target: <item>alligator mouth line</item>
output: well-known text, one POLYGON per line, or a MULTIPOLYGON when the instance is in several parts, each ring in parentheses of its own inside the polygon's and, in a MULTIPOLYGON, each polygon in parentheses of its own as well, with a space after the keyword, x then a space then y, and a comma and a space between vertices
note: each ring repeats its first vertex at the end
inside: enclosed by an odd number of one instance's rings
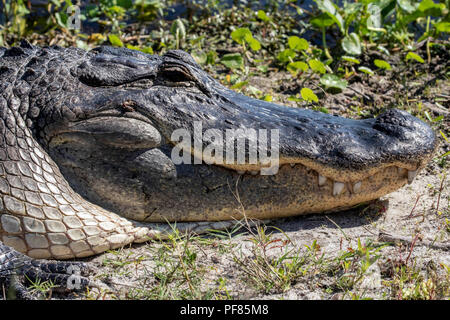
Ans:
MULTIPOLYGON (((327 179, 334 181, 339 181, 343 183, 357 183, 372 176, 390 168, 396 168, 399 174, 407 178, 410 184, 420 169, 398 162, 384 164, 377 167, 369 168, 363 171, 336 169, 332 167, 322 166, 308 159, 294 159, 279 159, 279 168, 284 167, 294 168, 298 166, 303 166, 318 173, 319 181, 324 181, 327 179)), ((248 164, 238 164, 234 165, 226 164, 216 164, 212 163, 213 165, 220 166, 233 171, 241 175, 246 175, 257 176, 261 174, 261 168, 265 168, 263 166, 248 164)))

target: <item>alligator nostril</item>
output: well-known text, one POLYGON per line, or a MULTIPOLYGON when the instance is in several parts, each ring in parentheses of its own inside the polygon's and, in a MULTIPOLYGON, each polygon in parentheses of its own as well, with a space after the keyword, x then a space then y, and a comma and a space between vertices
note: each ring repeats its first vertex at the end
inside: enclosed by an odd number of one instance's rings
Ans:
POLYGON ((122 102, 121 106, 120 106, 123 112, 134 112, 135 110, 134 108, 136 104, 136 102, 131 100, 127 100, 123 102, 122 102))
POLYGON ((389 124, 401 126, 406 126, 411 125, 414 121, 415 118, 411 115, 405 111, 403 111, 396 109, 390 109, 376 118, 376 123, 379 124, 389 124))
POLYGON ((411 138, 410 135, 411 132, 415 132, 417 128, 422 127, 423 124, 416 118, 405 111, 403 111, 396 109, 391 109, 377 117, 373 128, 386 134, 390 136, 395 137, 401 140, 406 140, 411 138))

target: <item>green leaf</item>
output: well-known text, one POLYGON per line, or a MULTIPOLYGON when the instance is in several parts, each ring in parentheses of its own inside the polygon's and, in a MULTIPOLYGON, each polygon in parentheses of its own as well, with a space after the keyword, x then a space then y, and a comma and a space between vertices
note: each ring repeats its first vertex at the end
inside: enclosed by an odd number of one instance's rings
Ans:
POLYGON ((217 52, 212 50, 210 50, 207 54, 207 59, 206 64, 209 65, 214 65, 216 61, 217 57, 217 52))
POLYGON ((432 0, 423 0, 419 5, 417 9, 419 11, 423 13, 424 15, 429 16, 435 16, 437 17, 442 15, 442 11, 445 10, 445 4, 441 3, 437 4, 432 0))
POLYGON ((119 36, 112 34, 111 33, 108 37, 109 41, 110 41, 111 45, 119 47, 123 47, 124 45, 122 41, 120 40, 119 36))
POLYGON ((193 51, 195 52, 191 52, 191 56, 193 57, 196 62, 197 63, 201 65, 205 64, 207 61, 207 54, 205 52, 197 51, 193 51))
POLYGON ((343 34, 345 33, 344 26, 344 21, 342 17, 337 10, 334 4, 329 0, 315 0, 318 6, 319 10, 329 15, 329 16, 338 26, 340 30, 343 34))
POLYGON ((435 27, 437 32, 450 33, 450 22, 446 22, 442 21, 442 22, 437 23, 433 26, 435 27))
POLYGON ((271 21, 271 20, 263 10, 258 10, 257 15, 257 17, 261 20, 265 22, 267 22, 271 21))
POLYGON ((260 42, 251 36, 247 36, 245 39, 246 41, 250 46, 250 47, 253 51, 257 51, 261 49, 261 45, 260 42))
POLYGON ((302 102, 302 99, 299 98, 298 95, 296 96, 290 96, 288 99, 288 101, 301 102, 302 102))
POLYGON ((342 79, 337 76, 333 74, 324 74, 320 79, 320 83, 323 85, 328 88, 333 88, 341 90, 344 90, 347 86, 347 81, 343 79, 342 79))
POLYGON ((358 70, 369 75, 374 75, 374 73, 371 69, 367 67, 362 66, 358 68, 358 70))
POLYGON ((262 73, 267 73, 268 71, 268 65, 259 65, 255 67, 257 68, 257 70, 262 73))
POLYGON ((400 8, 409 14, 413 13, 417 8, 419 5, 419 3, 415 1, 407 0, 397 0, 397 4, 398 4, 400 8))
POLYGON ((342 59, 349 62, 357 64, 360 64, 360 61, 357 59, 353 57, 349 56, 342 56, 342 59))
POLYGON ((254 38, 253 37, 251 31, 247 28, 239 28, 234 30, 231 34, 232 39, 238 43, 242 45, 246 42, 249 44, 251 49, 255 51, 257 51, 261 49, 261 45, 259 41, 254 38))
POLYGON ((316 102, 316 104, 319 100, 318 98, 311 89, 307 88, 302 88, 300 93, 303 99, 309 102, 316 102))
POLYGON ((178 36, 182 39, 185 39, 186 35, 186 29, 181 19, 179 18, 175 20, 174 20, 171 26, 170 31, 172 35, 176 36, 178 32, 178 36))
POLYGON ((247 36, 253 37, 251 31, 247 28, 237 28, 239 29, 235 29, 231 34, 232 39, 238 43, 242 45, 243 45, 246 37, 247 36))
POLYGON ((229 53, 231 54, 226 54, 220 59, 220 63, 231 69, 235 69, 243 67, 243 59, 241 54, 239 53, 229 53))
POLYGON ((392 69, 390 64, 387 62, 383 60, 377 59, 375 59, 374 62, 375 66, 376 66, 381 69, 390 70, 392 69))
POLYGON ((118 5, 126 9, 130 9, 133 5, 133 4, 132 0, 117 0, 117 5, 118 5))
POLYGON ((306 72, 308 69, 308 65, 304 62, 300 61, 296 61, 296 62, 289 63, 287 66, 287 70, 292 73, 295 77, 297 75, 299 71, 306 72))
POLYGON ((360 55, 361 53, 361 45, 360 40, 357 34, 352 32, 347 36, 343 38, 342 42, 342 46, 345 51, 349 54, 354 55, 360 55))
POLYGON ((323 63, 320 61, 316 59, 312 59, 311 61, 310 59, 308 63, 310 67, 313 71, 323 74, 326 73, 326 69, 323 63))
POLYGON ((425 62, 423 58, 416 54, 412 52, 409 52, 406 56, 406 58, 405 58, 407 61, 413 59, 411 60, 416 60, 418 62, 423 63, 425 62))
POLYGON ((291 62, 292 59, 295 58, 296 54, 292 49, 285 49, 277 55, 277 58, 280 62, 285 63, 291 62))
POLYGON ((234 89, 239 89, 239 90, 241 89, 249 83, 248 81, 243 81, 239 82, 235 84, 230 88, 234 89))
POLYGON ((273 100, 273 96, 269 94, 265 95, 263 95, 265 96, 261 99, 268 102, 272 102, 273 100))
POLYGON ((327 28, 333 25, 335 22, 328 14, 324 13, 323 13, 318 16, 310 20, 310 23, 314 26, 318 28, 327 28))
POLYGON ((128 44, 125 46, 129 49, 136 50, 143 52, 143 53, 152 54, 154 53, 152 47, 141 47, 135 46, 128 44))
POLYGON ((370 15, 367 19, 367 27, 370 29, 381 29, 382 25, 382 21, 381 14, 382 10, 379 5, 375 2, 376 3, 370 3, 367 7, 367 11, 370 15))
POLYGON ((302 38, 300 38, 296 36, 292 36, 288 38, 288 44, 291 49, 296 51, 307 50, 309 47, 309 45, 308 41, 302 38))

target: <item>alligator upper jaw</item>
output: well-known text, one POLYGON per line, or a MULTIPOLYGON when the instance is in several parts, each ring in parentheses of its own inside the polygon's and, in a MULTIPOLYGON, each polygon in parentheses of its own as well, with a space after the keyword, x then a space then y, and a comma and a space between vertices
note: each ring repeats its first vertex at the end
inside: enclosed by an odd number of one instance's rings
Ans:
MULTIPOLYGON (((159 96, 158 103, 166 106, 168 120, 157 118, 151 120, 159 124, 161 134, 175 146, 178 142, 171 138, 172 132, 180 127, 188 129, 195 141, 195 123, 200 123, 203 137, 208 130, 218 131, 224 139, 228 130, 253 129, 258 132, 262 129, 266 130, 268 140, 271 130, 278 130, 279 138, 279 165, 300 164, 316 171, 321 175, 337 181, 345 182, 360 181, 385 168, 396 167, 409 172, 411 177, 430 160, 437 146, 437 142, 434 132, 428 125, 404 111, 391 109, 375 118, 360 120, 349 119, 306 109, 291 108, 250 98, 218 86, 215 93, 216 98, 212 103, 204 97, 190 104, 191 94, 181 98, 174 88, 166 88, 166 93, 159 96)), ((244 155, 247 162, 242 163, 222 161, 218 162, 213 159, 206 158, 207 163, 238 171, 259 172, 265 165, 248 161, 250 152, 248 144, 244 155)), ((189 150, 193 156, 205 160, 205 154, 200 150, 189 150)), ((228 155, 224 150, 223 159, 228 155)), ((182 94, 187 94, 182 90, 182 94)))

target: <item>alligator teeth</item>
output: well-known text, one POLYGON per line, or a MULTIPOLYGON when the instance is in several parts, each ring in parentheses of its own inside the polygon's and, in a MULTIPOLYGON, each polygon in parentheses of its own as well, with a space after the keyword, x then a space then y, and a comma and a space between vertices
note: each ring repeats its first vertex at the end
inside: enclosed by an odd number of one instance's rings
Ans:
POLYGON ((243 175, 247 172, 244 170, 239 170, 236 172, 240 175, 243 175))
POLYGON ((292 168, 297 164, 294 163, 290 163, 290 165, 292 168))
POLYGON ((327 178, 319 174, 318 177, 318 182, 319 186, 321 186, 325 185, 325 184, 327 180, 327 178))
POLYGON ((333 187, 333 195, 335 196, 340 194, 343 190, 345 186, 345 184, 341 182, 334 182, 333 187))
POLYGON ((361 181, 357 182, 353 185, 353 191, 354 193, 358 193, 360 191, 362 183, 361 181))
POLYGON ((412 171, 408 170, 408 182, 409 184, 412 183, 413 179, 415 178, 417 174, 417 170, 412 171))

